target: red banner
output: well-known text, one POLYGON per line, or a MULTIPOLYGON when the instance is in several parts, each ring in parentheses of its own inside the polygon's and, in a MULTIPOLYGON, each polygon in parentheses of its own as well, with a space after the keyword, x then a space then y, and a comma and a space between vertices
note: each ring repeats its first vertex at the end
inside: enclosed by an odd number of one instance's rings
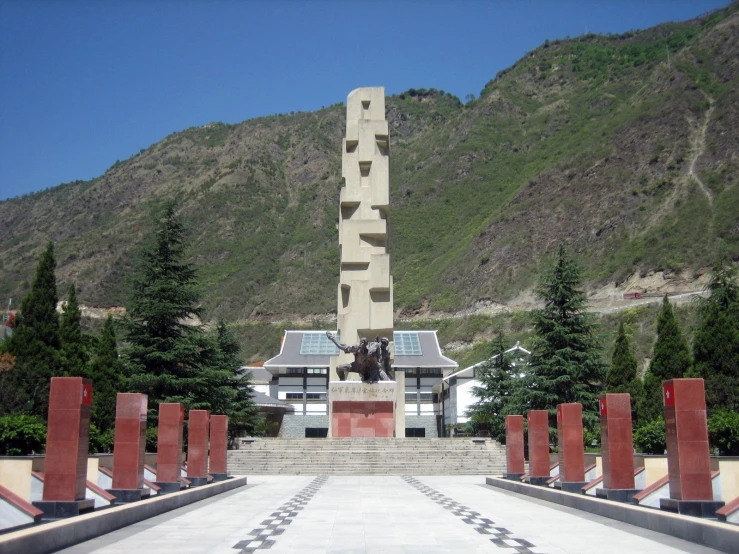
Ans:
POLYGON ((82 405, 91 405, 92 401, 92 384, 88 385, 83 385, 82 396, 81 401, 82 399, 82 405))
POLYGON ((675 401, 674 384, 668 384, 663 386, 663 398, 664 406, 666 407, 675 405, 675 401))
POLYGON ((601 399, 600 402, 600 415, 603 416, 607 416, 607 404, 605 400, 606 399, 601 399))

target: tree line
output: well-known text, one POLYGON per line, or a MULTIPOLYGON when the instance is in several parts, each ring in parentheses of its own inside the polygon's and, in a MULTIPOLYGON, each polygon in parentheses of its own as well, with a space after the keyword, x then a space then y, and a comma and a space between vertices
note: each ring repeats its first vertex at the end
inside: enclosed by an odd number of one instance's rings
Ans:
POLYGON ((493 356, 478 368, 477 377, 480 382, 472 391, 478 402, 467 411, 472 432, 483 429, 499 440, 505 440, 505 415, 526 414, 528 410, 543 409, 549 411, 552 442, 556 442, 556 404, 570 402, 582 402, 586 446, 600 443, 598 396, 604 392, 631 393, 635 445, 640 452, 661 454, 665 447, 665 438, 661 384, 665 380, 686 377, 704 378, 709 419, 709 434, 713 448, 722 454, 739 454, 739 286, 736 268, 727 257, 722 257, 712 269, 706 297, 698 299, 698 322, 691 349, 678 322, 671 303, 665 295, 657 322, 657 336, 650 365, 643 377, 639 375, 628 323, 621 319, 610 357, 610 364, 604 362, 603 348, 598 338, 598 326, 592 313, 587 312, 587 297, 581 288, 582 278, 580 268, 564 243, 559 248, 555 263, 541 278, 537 293, 545 307, 532 312, 534 335, 531 355, 525 368, 516 367, 503 332, 499 331, 493 342, 493 356))
POLYGON ((23 300, 11 336, 0 345, 0 455, 36 452, 43 448, 51 376, 82 376, 93 381, 91 449, 105 451, 112 447, 117 392, 140 392, 148 395, 150 429, 147 448, 154 448, 159 403, 182 402, 186 409, 205 409, 215 413, 228 415, 231 432, 259 433, 261 421, 253 401, 249 375, 241 370, 240 345, 222 320, 211 328, 195 323, 201 317, 200 292, 195 268, 186 261, 186 230, 178 217, 173 203, 168 203, 161 212, 155 213, 151 233, 140 247, 124 316, 116 321, 109 314, 98 334, 83 332, 76 288, 70 284, 60 317, 57 311, 58 297, 55 270, 54 244, 49 242, 40 259, 30 291, 23 300))

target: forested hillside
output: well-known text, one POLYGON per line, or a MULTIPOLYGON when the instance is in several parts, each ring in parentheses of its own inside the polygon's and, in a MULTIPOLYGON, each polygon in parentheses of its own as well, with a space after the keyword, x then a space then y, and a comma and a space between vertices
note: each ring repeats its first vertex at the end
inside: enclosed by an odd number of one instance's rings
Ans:
MULTIPOLYGON (((412 90, 386 99, 391 143, 390 251, 397 309, 405 316, 424 310, 455 313, 485 299, 504 304, 526 293, 535 282, 537 271, 564 238, 582 260, 589 288, 654 271, 697 278, 722 248, 739 258, 739 4, 699 19, 616 36, 588 35, 572 39, 548 41, 487 83, 478 98, 464 105, 454 96, 435 90, 412 90)), ((93 180, 66 184, 32 195, 0 202, 0 298, 26 294, 39 256, 49 238, 56 244, 60 288, 76 280, 81 304, 100 306, 124 305, 135 250, 150 225, 151 209, 174 197, 190 233, 190 257, 199 270, 207 317, 247 322, 270 316, 286 319, 334 312, 338 267, 337 224, 344 106, 336 105, 313 112, 265 117, 231 125, 217 123, 174 133, 93 180)))

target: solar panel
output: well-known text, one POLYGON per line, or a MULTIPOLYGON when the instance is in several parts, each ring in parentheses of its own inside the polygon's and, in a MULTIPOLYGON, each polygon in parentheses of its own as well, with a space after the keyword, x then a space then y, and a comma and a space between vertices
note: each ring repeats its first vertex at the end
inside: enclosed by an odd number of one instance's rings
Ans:
POLYGON ((396 331, 394 334, 394 346, 396 355, 413 356, 421 356, 422 352, 418 333, 414 331, 396 331))
MULTIPOLYGON (((300 353, 302 355, 329 355, 333 356, 339 354, 339 350, 328 338, 324 332, 304 332, 302 338, 300 353)), ((338 332, 335 337, 337 341, 341 341, 338 332)))

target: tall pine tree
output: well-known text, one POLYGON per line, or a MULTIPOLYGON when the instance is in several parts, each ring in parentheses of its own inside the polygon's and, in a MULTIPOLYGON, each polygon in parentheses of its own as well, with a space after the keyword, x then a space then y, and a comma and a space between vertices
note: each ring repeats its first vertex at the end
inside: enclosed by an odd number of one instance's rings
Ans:
POLYGON ((652 421, 661 417, 663 413, 662 390, 662 381, 677 378, 682 378, 691 369, 691 358, 688 345, 681 330, 672 305, 666 294, 663 299, 662 309, 657 321, 657 339, 653 349, 652 360, 644 380, 644 395, 642 405, 638 411, 640 420, 644 422, 652 421))
POLYGON ((598 422, 598 398, 605 376, 605 369, 601 361, 601 348, 595 333, 595 325, 591 315, 586 312, 587 301, 585 294, 581 289, 581 276, 580 269, 563 242, 559 248, 554 266, 544 277, 538 289, 538 296, 545 301, 545 307, 533 313, 535 337, 533 349, 529 361, 528 373, 520 390, 521 405, 528 409, 545 409, 549 411, 551 425, 556 423, 556 404, 576 402, 583 404, 583 417, 586 425, 593 426, 598 422))
POLYGON ((87 376, 89 356, 85 346, 80 322, 81 315, 74 285, 69 286, 67 300, 63 307, 59 333, 61 342, 60 357, 61 368, 64 375, 69 376, 87 376))
POLYGON ((504 333, 500 330, 493 342, 493 356, 487 361, 476 369, 476 377, 481 386, 472 387, 472 395, 477 399, 477 403, 470 407, 466 414, 477 427, 487 427, 490 436, 496 440, 505 441, 505 416, 513 413, 510 406, 518 380, 514 366, 506 349, 504 333))
POLYGON ((40 416, 46 418, 48 407, 50 378, 61 374, 59 324, 56 306, 58 301, 55 272, 54 244, 50 241, 40 259, 30 293, 21 301, 21 310, 8 346, 10 354, 16 357, 15 367, 9 373, 4 385, 12 388, 14 392, 12 399, 8 399, 4 410, 13 413, 23 413, 40 416))
POLYGON ((126 384, 122 366, 118 355, 115 328, 112 316, 109 315, 102 326, 93 357, 89 365, 89 377, 93 382, 93 390, 92 421, 100 432, 106 432, 114 428, 117 393, 126 391, 126 384))
POLYGON ((694 339, 694 349, 695 373, 705 380, 708 407, 710 411, 721 410, 739 411, 739 284, 737 280, 737 268, 724 256, 714 267, 707 287, 708 297, 702 300, 699 309, 699 319, 694 339))
POLYGON ((606 373, 606 391, 616 393, 629 393, 631 396, 632 420, 634 424, 638 424, 638 412, 637 407, 642 402, 643 390, 643 384, 637 373, 638 365, 624 321, 620 321, 612 357, 612 362, 606 373))

